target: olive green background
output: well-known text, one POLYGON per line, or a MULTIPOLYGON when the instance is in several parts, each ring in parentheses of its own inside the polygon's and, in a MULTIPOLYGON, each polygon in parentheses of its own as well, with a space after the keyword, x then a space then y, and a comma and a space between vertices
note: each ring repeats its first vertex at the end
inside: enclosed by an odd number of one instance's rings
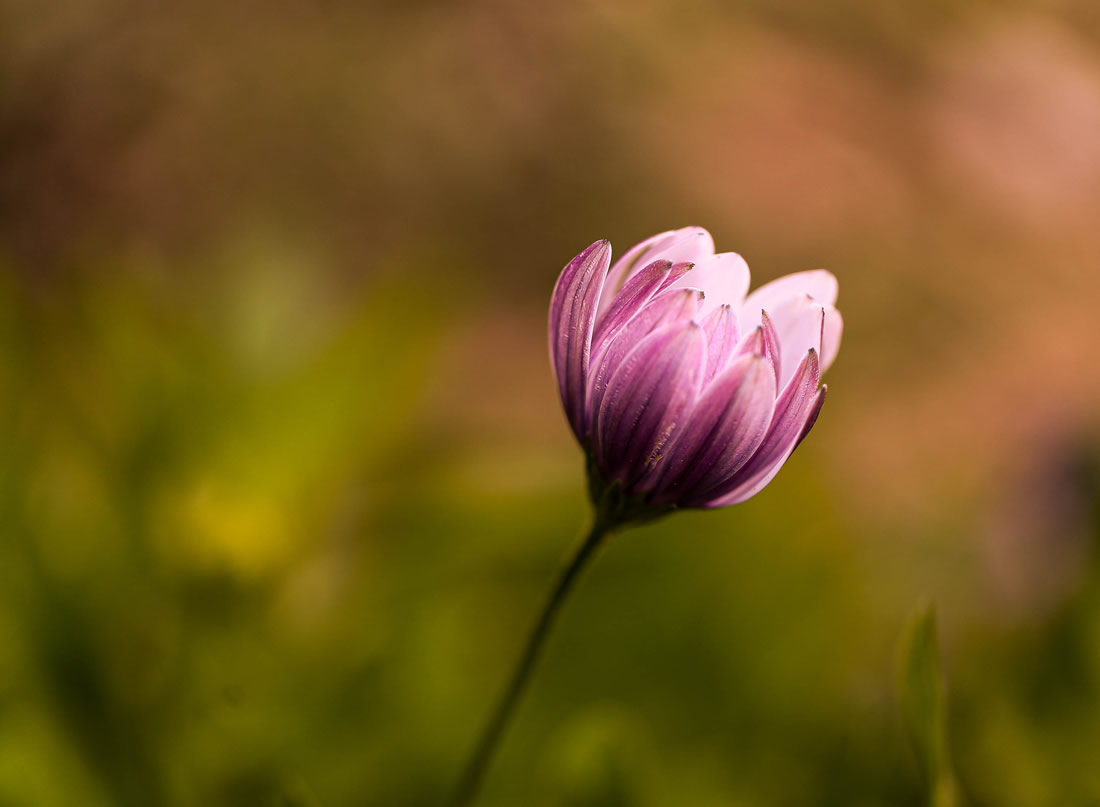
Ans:
POLYGON ((656 231, 698 223, 750 262, 755 282, 823 265, 839 276, 846 329, 827 404, 813 433, 765 492, 735 509, 685 513, 614 537, 576 589, 489 777, 482 805, 922 805, 929 799, 898 694, 900 642, 922 601, 937 606, 951 756, 962 804, 1030 807, 1100 804, 1100 527, 1100 325, 1100 17, 1093 2, 657 2, 653 0, 420 2, 0 0, 0 805, 440 805, 448 793, 552 579, 586 518, 582 458, 564 422, 547 360, 545 313, 556 272, 590 241, 609 237, 617 253, 656 231))

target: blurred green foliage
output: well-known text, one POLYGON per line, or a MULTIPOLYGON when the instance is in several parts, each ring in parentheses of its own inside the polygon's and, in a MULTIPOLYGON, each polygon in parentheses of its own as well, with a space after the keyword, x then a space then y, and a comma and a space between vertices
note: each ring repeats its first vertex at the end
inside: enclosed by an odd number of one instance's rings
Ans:
POLYGON ((957 803, 956 787, 951 763, 947 730, 947 701, 940 665, 935 613, 931 607, 925 606, 914 618, 904 642, 901 673, 901 694, 904 715, 927 787, 929 807, 954 807, 957 803))
POLYGON ((587 242, 609 236, 618 251, 660 229, 698 223, 749 260, 756 281, 823 264, 840 276, 846 338, 816 430, 766 492, 733 510, 683 514, 613 538, 568 603, 483 794, 488 805, 923 805, 928 765, 948 735, 960 805, 1088 805, 1100 801, 1100 566, 1099 379, 1093 370, 1100 206, 1100 22, 1091 3, 735 4, 577 3, 540 7, 504 0, 467 4, 310 2, 145 4, 128 0, 0 1, 0 805, 434 805, 443 803, 585 511, 582 459, 563 422, 546 358, 545 308, 556 271, 587 242), (936 601, 941 633, 919 621, 900 699, 893 651, 921 597, 936 601), (937 694, 937 645, 951 686, 949 711, 937 694), (923 725, 916 755, 906 732, 923 725))

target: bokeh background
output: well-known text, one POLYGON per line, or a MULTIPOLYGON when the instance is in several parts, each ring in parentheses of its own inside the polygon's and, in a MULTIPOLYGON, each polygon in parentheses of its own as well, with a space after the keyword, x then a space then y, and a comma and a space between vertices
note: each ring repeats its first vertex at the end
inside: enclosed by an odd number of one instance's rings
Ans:
POLYGON ((963 804, 1021 806, 1100 804, 1100 441, 1100 7, 1090 0, 666 3, 653 0, 414 2, 0 0, 0 805, 441 805, 586 514, 581 456, 562 418, 546 355, 545 313, 556 272, 588 242, 607 236, 618 251, 659 230, 699 223, 748 260, 756 281, 823 265, 839 275, 846 334, 819 425, 775 482, 751 502, 725 511, 683 514, 613 539, 570 601, 484 791, 483 805, 921 805, 928 797, 898 706, 898 640, 921 601, 937 605, 952 749, 963 804))

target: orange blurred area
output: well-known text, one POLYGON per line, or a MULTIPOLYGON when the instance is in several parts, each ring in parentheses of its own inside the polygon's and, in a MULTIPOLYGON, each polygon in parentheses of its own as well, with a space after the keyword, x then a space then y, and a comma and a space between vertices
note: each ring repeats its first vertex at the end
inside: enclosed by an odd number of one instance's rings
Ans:
POLYGON ((556 273, 587 243, 609 237, 617 254, 658 230, 700 224, 752 266, 755 283, 821 265, 837 274, 846 329, 825 408, 811 436, 766 491, 738 508, 675 516, 613 539, 568 605, 479 803, 551 805, 929 804, 898 704, 895 650, 912 611, 927 598, 938 611, 959 804, 1060 805, 1100 801, 1094 758, 1100 739, 1100 373, 1092 356, 1100 337, 1100 16, 1091 2, 765 2, 368 3, 299 1, 153 4, 124 0, 0 1, 0 697, 0 805, 240 805, 443 804, 559 562, 585 518, 583 459, 566 426, 547 359, 546 310, 556 273))

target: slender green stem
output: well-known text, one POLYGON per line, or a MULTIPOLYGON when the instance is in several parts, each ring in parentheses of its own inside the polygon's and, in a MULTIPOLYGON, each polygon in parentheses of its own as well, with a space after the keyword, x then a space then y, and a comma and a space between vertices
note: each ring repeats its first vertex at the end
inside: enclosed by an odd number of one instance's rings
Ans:
POLYGON ((523 653, 497 706, 465 768, 451 802, 452 807, 464 807, 473 803, 505 730, 530 677, 557 613, 576 579, 608 531, 608 525, 598 518, 561 572, 529 636, 523 653))

